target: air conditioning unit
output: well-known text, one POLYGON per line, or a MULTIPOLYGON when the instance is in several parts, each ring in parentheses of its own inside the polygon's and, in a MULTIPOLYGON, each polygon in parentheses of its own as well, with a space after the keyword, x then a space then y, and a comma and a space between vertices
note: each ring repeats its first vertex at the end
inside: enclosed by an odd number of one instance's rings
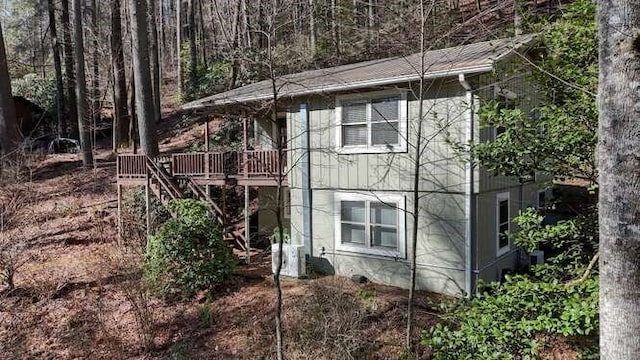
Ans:
POLYGON ((304 245, 299 245, 283 244, 283 248, 280 252, 280 243, 272 244, 272 270, 275 275, 280 257, 282 255, 282 266, 280 275, 290 277, 299 278, 306 275, 306 267, 305 250, 304 245))
POLYGON ((544 262, 544 251, 540 250, 534 250, 530 255, 530 265, 534 265, 543 264, 544 262))

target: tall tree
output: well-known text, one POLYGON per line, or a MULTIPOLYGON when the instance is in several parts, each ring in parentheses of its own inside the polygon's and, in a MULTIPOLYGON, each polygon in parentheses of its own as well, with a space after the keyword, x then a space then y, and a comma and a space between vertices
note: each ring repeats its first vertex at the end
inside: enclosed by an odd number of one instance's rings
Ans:
POLYGON ((58 135, 62 137, 66 136, 67 130, 66 118, 64 112, 64 89, 60 50, 60 45, 57 34, 55 11, 55 5, 53 0, 48 0, 49 28, 50 30, 54 64, 56 84, 56 95, 55 99, 56 105, 56 111, 58 131, 58 135))
POLYGON ((95 145, 96 125, 100 118, 100 75, 99 70, 100 60, 100 52, 98 39, 100 34, 98 17, 99 11, 98 2, 95 0, 91 0, 91 19, 92 41, 92 45, 93 49, 92 58, 91 105, 91 112, 92 146, 95 145))
POLYGON ((67 107, 66 109, 70 127, 69 135, 73 138, 78 138, 79 134, 77 112, 77 102, 75 90, 76 84, 75 80, 74 57, 70 17, 69 6, 69 0, 61 0, 62 7, 61 22, 63 29, 64 52, 65 72, 67 89, 66 90, 67 97, 66 102, 67 107))
POLYGON ((135 100, 137 121, 141 148, 145 154, 152 157, 157 155, 159 151, 155 128, 153 101, 153 91, 151 77, 149 51, 148 20, 147 5, 146 0, 129 0, 131 23, 131 31, 132 53, 136 102, 135 100))
POLYGON ((90 120, 87 114, 87 92, 85 68, 84 47, 84 38, 82 22, 83 15, 82 6, 82 0, 73 0, 74 22, 74 37, 76 46, 75 57, 75 63, 77 72, 76 85, 77 112, 78 126, 80 138, 81 152, 82 161, 84 166, 88 166, 93 165, 93 156, 91 142, 90 120))
POLYGON ((176 52, 177 74, 177 79, 181 95, 184 91, 183 84, 182 59, 181 57, 182 45, 182 0, 176 0, 176 52))
POLYGON ((13 152, 17 148, 19 138, 16 120, 15 106, 12 95, 10 78, 6 58, 4 39, 2 31, 2 26, 0 23, 0 145, 5 154, 13 152))
POLYGON ((122 38, 121 0, 112 0, 111 15, 111 53, 113 80, 114 119, 113 136, 113 146, 115 151, 121 144, 128 144, 129 123, 130 119, 128 114, 127 99, 127 90, 124 55, 122 38))
POLYGON ((197 77, 197 72, 198 60, 197 53, 196 32, 195 11, 195 7, 194 0, 188 0, 187 4, 188 4, 187 8, 188 13, 187 16, 188 25, 189 33, 188 31, 189 43, 189 85, 192 90, 195 90, 196 84, 198 80, 197 77))
POLYGON ((160 61, 159 48, 158 33, 156 11, 156 0, 148 0, 149 8, 148 6, 149 15, 148 19, 150 38, 150 57, 152 76, 153 102, 154 116, 154 121, 158 123, 161 119, 161 92, 160 88, 161 80, 160 61))
POLYGON ((599 207, 600 253, 600 350, 602 359, 636 359, 640 353, 640 267, 640 191, 640 179, 638 172, 640 165, 640 123, 639 119, 640 105, 639 90, 640 70, 640 0, 601 0, 598 9, 600 75, 599 80, 599 144, 597 154, 600 178, 599 207))

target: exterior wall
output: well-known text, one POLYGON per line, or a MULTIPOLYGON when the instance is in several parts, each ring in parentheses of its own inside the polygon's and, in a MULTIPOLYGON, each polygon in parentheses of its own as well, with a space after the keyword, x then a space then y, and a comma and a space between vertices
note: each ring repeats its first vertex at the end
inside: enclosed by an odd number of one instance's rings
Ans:
MULTIPOLYGON (((497 240, 497 196, 502 193, 509 192, 510 218, 516 216, 520 210, 537 205, 538 190, 544 185, 528 182, 521 187, 517 186, 504 189, 484 192, 476 195, 476 235, 478 240, 475 253, 475 266, 474 271, 481 280, 488 281, 499 280, 503 270, 515 270, 526 261, 523 250, 511 244, 509 251, 498 257, 497 240)), ((517 231, 515 225, 511 224, 510 231, 517 231)))
POLYGON ((270 150, 274 149, 273 128, 272 121, 268 119, 260 118, 254 121, 254 135, 255 147, 264 150, 270 150))
MULTIPOLYGON (((269 237, 273 235, 274 231, 277 227, 276 206, 277 200, 276 202, 277 187, 258 187, 258 226, 259 236, 269 237)), ((288 212, 283 209, 282 212, 282 222, 286 233, 291 234, 290 227, 291 229, 291 223, 290 216, 287 216, 288 212)))
MULTIPOLYGON (((337 250, 335 236, 335 193, 342 192, 374 195, 401 194, 405 196, 406 214, 406 247, 411 239, 413 218, 409 212, 413 207, 413 147, 417 138, 418 101, 411 97, 411 88, 404 86, 408 94, 408 152, 361 154, 342 154, 337 151, 337 129, 340 125, 335 113, 335 96, 315 97, 299 100, 308 106, 309 132, 303 132, 304 125, 296 104, 292 106, 288 115, 289 138, 293 140, 289 155, 289 164, 298 163, 304 156, 301 138, 308 137, 309 146, 311 206, 305 209, 302 204, 302 172, 297 169, 290 174, 292 243, 303 244, 303 215, 305 211, 311 212, 312 224, 311 254, 323 268, 340 275, 364 275, 376 282, 408 288, 409 270, 407 259, 362 254, 337 250)), ((418 287, 438 292, 461 295, 465 288, 467 210, 467 191, 469 187, 466 162, 451 144, 467 144, 471 113, 466 92, 455 78, 432 83, 424 105, 423 137, 430 140, 421 160, 420 181, 420 214, 417 251, 418 287)), ((526 183, 521 186, 519 180, 513 177, 495 176, 481 169, 474 169, 474 195, 475 205, 473 262, 475 278, 490 281, 499 279, 503 269, 515 269, 524 257, 522 251, 514 247, 497 257, 496 194, 510 192, 510 218, 534 202, 541 184, 526 183)), ((518 62, 512 61, 498 66, 496 73, 468 78, 473 87, 481 89, 474 95, 474 141, 488 141, 492 131, 479 128, 476 111, 482 99, 494 98, 492 84, 518 94, 518 106, 527 111, 537 103, 534 87, 525 81, 523 69, 518 62)))
MULTIPOLYGON (((408 152, 375 154, 342 154, 337 152, 337 129, 339 123, 335 115, 335 97, 315 97, 307 99, 309 122, 310 169, 312 204, 309 210, 312 216, 312 255, 327 269, 337 274, 348 276, 354 274, 364 275, 376 282, 405 287, 409 286, 409 269, 407 259, 369 255, 336 250, 334 198, 336 192, 356 193, 369 195, 400 194, 404 196, 407 212, 413 209, 413 150, 410 145, 416 143, 419 102, 409 96, 408 105, 408 152)), ((466 101, 466 93, 456 80, 433 83, 424 103, 423 137, 429 142, 421 160, 419 237, 417 250, 418 288, 461 296, 465 288, 465 196, 466 166, 449 143, 465 141, 469 113, 466 101)), ((298 227, 303 218, 301 171, 294 171, 289 176, 292 210, 292 242, 303 244, 302 230, 298 227)), ((292 108, 288 118, 289 138, 298 139, 305 135, 301 129, 301 119, 297 108, 292 108)), ((289 164, 297 163, 305 152, 295 143, 289 153, 289 164)), ((412 231, 413 216, 407 213, 405 230, 407 247, 412 231)))
MULTIPOLYGON (((497 234, 496 225, 496 198, 497 194, 508 192, 510 196, 510 218, 516 216, 520 210, 533 205, 537 199, 537 190, 543 187, 550 177, 538 176, 534 177, 537 183, 529 181, 521 185, 520 180, 516 177, 496 176, 482 168, 477 171, 479 177, 476 192, 476 232, 474 270, 480 279, 487 281, 500 279, 502 269, 509 269, 514 270, 521 265, 524 255, 523 251, 512 246, 510 251, 498 257, 496 241, 497 234)), ((495 87, 518 94, 514 104, 526 113, 532 111, 540 102, 535 85, 527 79, 530 69, 518 57, 512 60, 502 62, 498 64, 494 73, 480 75, 475 86, 481 90, 477 93, 479 102, 495 98, 495 87)), ((478 127, 479 141, 492 141, 493 129, 478 127)), ((511 231, 516 231, 515 227, 511 223, 511 231)))

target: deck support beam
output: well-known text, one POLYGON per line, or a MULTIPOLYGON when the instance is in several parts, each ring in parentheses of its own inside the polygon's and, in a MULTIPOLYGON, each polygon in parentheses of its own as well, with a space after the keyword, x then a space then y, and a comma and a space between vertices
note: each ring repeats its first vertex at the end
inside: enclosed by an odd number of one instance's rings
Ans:
POLYGON ((247 264, 250 264, 251 239, 250 226, 250 216, 249 212, 250 198, 250 193, 249 195, 250 187, 247 185, 245 185, 244 190, 244 198, 245 196, 244 208, 245 233, 246 260, 247 264))
POLYGON ((122 237, 123 233, 122 226, 122 185, 118 183, 117 186, 117 240, 118 244, 122 244, 122 237))
POLYGON ((147 181, 145 187, 145 196, 146 218, 146 227, 147 243, 149 240, 149 238, 151 234, 151 218, 150 213, 151 209, 150 198, 150 186, 151 181, 150 176, 147 176, 147 181))

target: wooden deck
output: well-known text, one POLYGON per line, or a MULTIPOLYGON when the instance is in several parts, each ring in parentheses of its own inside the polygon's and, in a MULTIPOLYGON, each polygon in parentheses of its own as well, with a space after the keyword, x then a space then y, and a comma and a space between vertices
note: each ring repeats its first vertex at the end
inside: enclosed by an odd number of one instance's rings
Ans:
MULTIPOLYGON (((161 157, 153 159, 154 163, 165 168, 170 176, 178 179, 187 178, 199 185, 212 185, 221 186, 226 185, 277 186, 279 174, 285 174, 287 168, 286 155, 282 155, 282 161, 277 150, 267 150, 265 151, 248 151, 176 153, 168 157, 161 157)), ((142 185, 146 184, 149 174, 148 164, 146 155, 119 155, 117 161, 117 180, 119 185, 142 185)), ((287 185, 287 177, 283 175, 283 185, 287 185)))

